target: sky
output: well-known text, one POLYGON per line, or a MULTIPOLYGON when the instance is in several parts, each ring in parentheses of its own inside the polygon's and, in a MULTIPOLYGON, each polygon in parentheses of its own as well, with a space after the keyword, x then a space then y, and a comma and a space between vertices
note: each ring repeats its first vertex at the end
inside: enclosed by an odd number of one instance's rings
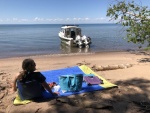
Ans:
MULTIPOLYGON (((107 10, 109 6, 112 2, 114 0, 0 0, 0 24, 66 24, 70 23, 74 24, 83 23, 110 23, 110 18, 106 16, 107 10)), ((142 2, 143 5, 149 5, 150 7, 150 0, 133 0, 135 1, 142 2)))

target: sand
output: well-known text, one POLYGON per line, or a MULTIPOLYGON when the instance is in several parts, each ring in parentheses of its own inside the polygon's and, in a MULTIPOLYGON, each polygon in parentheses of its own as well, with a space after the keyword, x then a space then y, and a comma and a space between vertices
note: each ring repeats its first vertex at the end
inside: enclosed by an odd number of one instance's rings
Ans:
POLYGON ((55 113, 71 113, 69 112, 76 113, 139 113, 150 112, 150 75, 149 77, 150 71, 150 57, 148 53, 142 52, 102 52, 100 53, 79 54, 61 55, 48 55, 34 56, 22 57, 8 58, 0 59, 0 113, 50 113, 48 112, 55 113), (93 69, 94 71, 107 80, 119 86, 118 87, 101 91, 98 91, 65 97, 59 98, 57 101, 56 99, 50 100, 46 100, 42 102, 32 102, 28 104, 24 105, 19 105, 17 106, 13 105, 13 100, 17 94, 11 92, 11 85, 13 78, 21 69, 21 64, 24 58, 31 58, 35 60, 37 67, 37 71, 43 71, 75 66, 84 64, 93 69), (122 66, 122 68, 109 68, 113 66, 122 66), (100 69, 103 67, 105 70, 100 69))

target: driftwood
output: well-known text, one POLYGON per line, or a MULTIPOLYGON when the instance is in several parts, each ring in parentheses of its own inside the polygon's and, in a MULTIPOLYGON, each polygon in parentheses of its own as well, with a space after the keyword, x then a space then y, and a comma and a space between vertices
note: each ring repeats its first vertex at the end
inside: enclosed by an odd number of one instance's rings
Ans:
POLYGON ((98 66, 94 65, 92 68, 93 70, 100 71, 113 70, 119 69, 123 69, 128 68, 133 66, 133 64, 122 64, 118 65, 114 65, 102 66, 98 66))

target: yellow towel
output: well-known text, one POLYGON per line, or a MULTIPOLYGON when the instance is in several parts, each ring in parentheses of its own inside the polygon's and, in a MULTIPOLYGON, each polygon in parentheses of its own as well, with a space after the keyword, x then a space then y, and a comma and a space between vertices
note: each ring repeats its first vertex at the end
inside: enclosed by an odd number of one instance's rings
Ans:
POLYGON ((33 101, 31 100, 20 100, 22 99, 18 96, 20 95, 17 95, 13 103, 15 105, 22 105, 27 104, 31 102, 33 101))
POLYGON ((85 65, 79 66, 79 68, 86 74, 93 74, 100 78, 102 81, 103 79, 103 83, 105 84, 101 84, 99 85, 105 88, 109 88, 117 86, 118 85, 113 84, 109 82, 105 79, 93 71, 88 67, 85 65))

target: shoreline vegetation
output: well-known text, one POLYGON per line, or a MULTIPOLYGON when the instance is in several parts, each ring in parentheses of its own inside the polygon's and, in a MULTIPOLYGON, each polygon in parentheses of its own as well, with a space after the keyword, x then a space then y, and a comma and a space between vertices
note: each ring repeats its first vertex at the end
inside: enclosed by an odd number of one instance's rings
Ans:
POLYGON ((22 57, 0 58, 0 113, 15 113, 20 112, 29 113, 27 112, 34 113, 36 112, 41 113, 45 112, 46 113, 50 112, 54 113, 71 112, 76 112, 81 113, 92 112, 97 113, 101 112, 110 113, 114 112, 115 113, 136 113, 134 112, 140 113, 149 112, 150 108, 150 93, 149 95, 150 89, 150 75, 149 77, 150 69, 150 51, 115 51, 111 52, 103 52, 76 54, 43 55, 27 56, 22 57), (19 105, 17 106, 13 105, 13 101, 17 93, 11 93, 12 82, 13 78, 21 69, 21 64, 24 58, 30 58, 34 59, 37 65, 37 71, 42 71, 53 70, 80 65, 86 65, 96 72, 98 74, 107 80, 114 84, 119 86, 116 88, 108 89, 101 91, 90 92, 82 94, 69 96, 70 97, 64 97, 56 99, 49 100, 45 100, 42 102, 32 102, 28 104, 24 105, 19 105))

